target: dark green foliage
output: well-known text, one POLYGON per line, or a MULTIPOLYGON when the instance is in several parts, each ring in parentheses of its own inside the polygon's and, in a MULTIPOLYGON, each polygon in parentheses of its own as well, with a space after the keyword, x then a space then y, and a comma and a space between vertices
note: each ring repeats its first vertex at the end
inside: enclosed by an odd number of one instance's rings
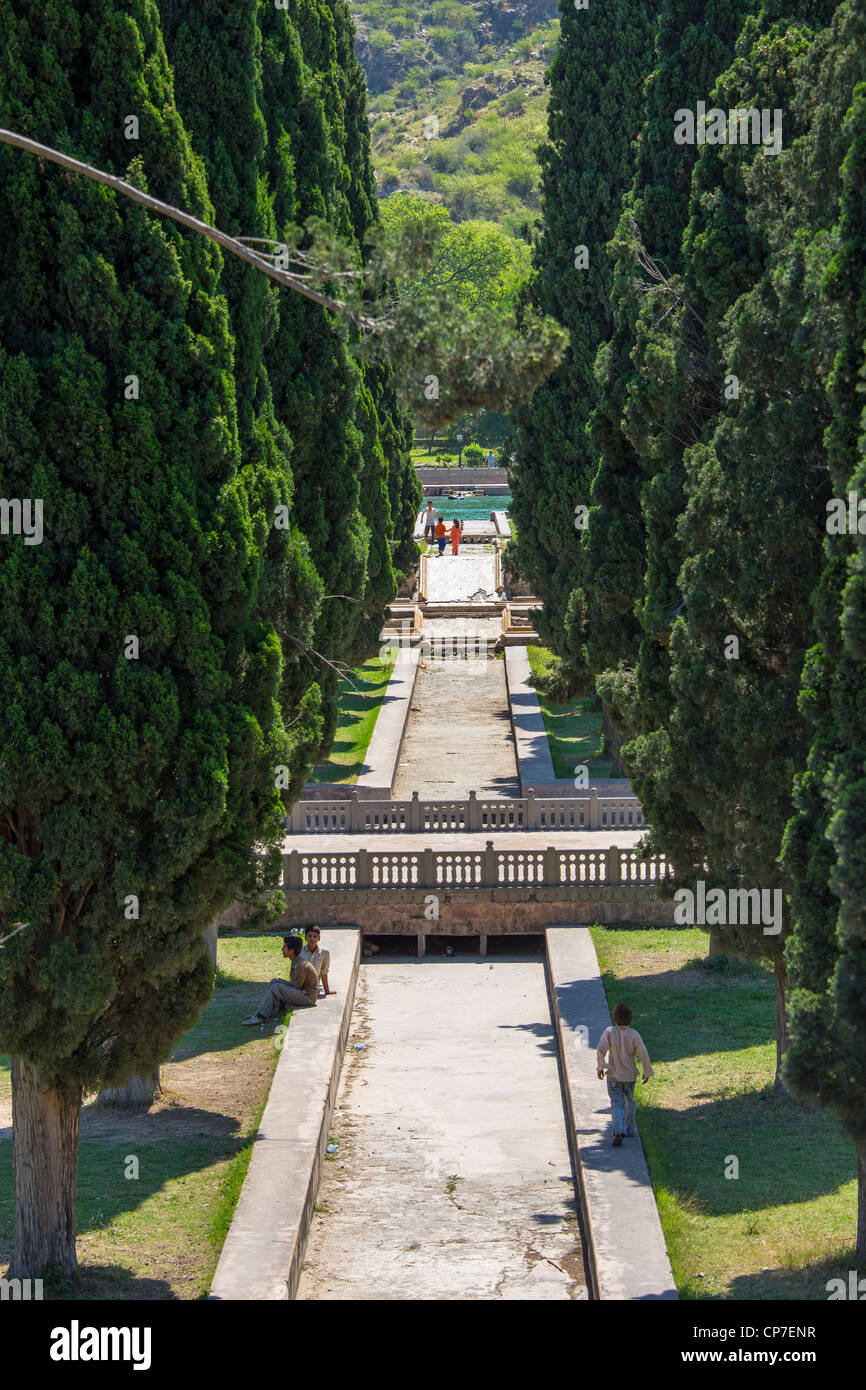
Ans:
POLYGON ((561 4, 562 40, 550 72, 549 142, 540 152, 543 182, 544 233, 537 254, 536 301, 569 329, 571 350, 562 365, 519 414, 516 459, 511 476, 518 536, 516 561, 544 602, 542 633, 575 671, 576 689, 586 689, 580 647, 588 619, 586 595, 593 585, 584 563, 580 534, 575 528, 575 507, 589 504, 594 469, 584 431, 595 401, 594 357, 610 326, 611 268, 604 249, 617 224, 622 196, 629 186, 632 159, 631 146, 638 129, 641 85, 650 68, 652 11, 642 0, 620 0, 578 12, 570 2, 561 4), (587 247, 587 269, 575 268, 577 246, 587 247))
MULTIPOLYGON (((785 835, 783 862, 794 883, 790 901, 796 927, 787 952, 792 980, 791 1043, 784 1070, 786 1082, 796 1095, 837 1112, 857 1147, 860 1194, 857 1259, 866 1258, 866 873, 866 600, 863 576, 866 540, 859 534, 827 537, 825 566, 815 595, 816 643, 804 664, 800 705, 812 738, 807 766, 795 785, 795 813, 785 835)), ((866 86, 860 81, 844 121, 838 121, 832 103, 833 88, 861 78, 866 62, 866 24, 857 6, 841 5, 832 31, 833 47, 817 94, 823 127, 832 150, 840 137, 844 153, 840 215, 831 237, 832 255, 821 263, 820 298, 837 331, 827 391, 833 417, 826 434, 827 460, 833 495, 847 500, 849 492, 866 496, 866 441, 862 411, 866 359, 866 86)))
MULTIPOLYGON (((674 508, 647 506, 647 566, 641 615, 644 632, 630 713, 638 736, 622 754, 653 828, 653 841, 666 851, 682 881, 705 877, 722 886, 781 888, 785 882, 776 864, 783 828, 790 814, 792 779, 805 754, 804 730, 796 709, 799 673, 812 633, 809 597, 818 574, 826 492, 823 439, 829 416, 824 390, 834 324, 813 307, 838 193, 839 148, 818 139, 811 94, 827 77, 824 47, 807 23, 822 8, 807 4, 780 23, 766 11, 744 27, 733 66, 715 83, 712 100, 722 107, 780 108, 784 113, 785 148, 772 158, 750 146, 704 146, 696 165, 681 268, 684 300, 671 334, 680 333, 679 357, 703 358, 706 389, 692 411, 698 438, 653 476, 648 498, 670 493, 674 508), (740 399, 726 400, 722 389, 733 373, 739 383, 740 399), (672 607, 669 646, 664 621, 665 603, 672 607), (803 198, 803 179, 823 196, 803 198), (789 208, 798 208, 799 226, 793 236, 789 208)), ((754 924, 727 925, 722 935, 728 950, 774 958, 782 991, 784 941, 791 922, 786 915, 783 933, 773 937, 754 924)), ((844 75, 827 100, 832 119, 841 122, 852 88, 844 75)), ((660 398, 655 415, 675 438, 681 405, 660 398)), ((780 1011, 780 1050, 784 1045, 784 1014, 780 1011)), ((688 371, 680 379, 687 396, 688 371)))
MULTIPOLYGON (((322 659, 354 665, 375 649, 385 608, 397 590, 397 570, 406 570, 416 556, 411 536, 419 493, 409 459, 410 429, 399 409, 387 367, 363 370, 352 357, 346 329, 332 315, 252 274, 240 263, 226 276, 246 399, 259 405, 248 436, 252 452, 267 448, 284 481, 284 501, 290 502, 290 526, 280 542, 287 552, 286 582, 300 597, 316 591, 316 612, 296 602, 288 636, 295 641, 291 689, 296 702, 304 694, 311 718, 322 712, 315 734, 300 724, 293 730, 308 753, 326 754, 335 716, 336 671, 322 659)), ((288 239, 293 226, 318 217, 359 253, 377 219, 362 73, 354 57, 348 6, 308 0, 281 11, 258 0, 243 0, 227 17, 217 0, 184 4, 161 0, 168 51, 176 72, 181 112, 208 172, 218 225, 236 235, 288 239)))
MULTIPOLYGON (((2 537, 0 600, 0 921, 31 924, 4 947, 0 964, 0 1047, 24 1057, 70 1094, 153 1070, 197 1014, 212 985, 202 931, 241 885, 262 882, 251 853, 256 842, 276 856, 283 808, 272 770, 294 759, 283 715, 283 656, 274 616, 281 605, 265 567, 270 511, 282 484, 258 461, 241 460, 228 310, 218 286, 222 260, 215 248, 108 191, 3 147, 0 156, 4 195, 0 209, 0 398, 2 495, 43 498, 43 544, 2 537), (139 378, 139 399, 125 399, 125 379, 139 378), (139 659, 125 657, 130 634, 140 641, 139 659)), ((6 4, 0 13, 1 123, 48 139, 212 220, 204 176, 175 109, 172 81, 153 0, 135 0, 120 13, 108 0, 59 4, 6 4), (124 136, 127 113, 140 116, 139 141, 124 136)))

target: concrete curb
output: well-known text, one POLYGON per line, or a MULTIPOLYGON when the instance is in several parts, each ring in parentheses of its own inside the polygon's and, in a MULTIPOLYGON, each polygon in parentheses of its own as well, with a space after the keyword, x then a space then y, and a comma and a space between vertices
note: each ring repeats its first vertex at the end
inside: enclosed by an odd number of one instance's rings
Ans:
MULTIPOLYGON (((513 730, 518 770, 523 796, 531 788, 544 791, 557 782, 541 711, 535 690, 527 684, 531 669, 525 647, 512 646, 505 649, 505 668, 510 722, 513 730)), ((573 794, 573 782, 566 782, 573 794)))
POLYGON ((351 927, 328 927, 324 944, 331 954, 331 982, 340 992, 335 998, 321 999, 315 1008, 294 1011, 281 1052, 241 1193, 211 1286, 210 1300, 269 1301, 292 1299, 297 1286, 320 1177, 351 1018, 360 957, 360 931, 351 927))
POLYGON ((677 1295, 641 1140, 626 1139, 620 1149, 613 1149, 607 1086, 597 1078, 596 1050, 601 1034, 611 1022, 597 958, 588 927, 549 927, 545 933, 552 1011, 558 1037, 570 1140, 579 1184, 591 1288, 595 1297, 602 1300, 676 1299, 677 1295))

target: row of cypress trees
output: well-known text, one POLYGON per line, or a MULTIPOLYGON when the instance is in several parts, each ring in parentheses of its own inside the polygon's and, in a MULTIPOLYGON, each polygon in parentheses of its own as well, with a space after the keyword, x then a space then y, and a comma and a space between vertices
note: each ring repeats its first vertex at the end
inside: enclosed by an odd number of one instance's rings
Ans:
POLYGON ((543 153, 545 224, 537 251, 536 295, 571 332, 571 356, 522 412, 513 490, 521 563, 544 601, 544 634, 562 657, 554 688, 561 694, 598 690, 623 738, 622 759, 652 827, 648 846, 668 855, 681 885, 781 889, 785 904, 783 930, 773 937, 757 926, 727 926, 719 933, 727 951, 771 959, 777 987, 778 1072, 795 1095, 841 1115, 856 1148, 859 1180, 858 1257, 866 1256, 866 754, 863 535, 828 535, 828 502, 863 488, 866 248, 863 195, 866 22, 856 0, 669 0, 654 14, 642 0, 619 0, 604 8, 561 6, 563 41, 551 74, 550 139, 543 153), (781 110, 784 142, 776 155, 751 144, 677 144, 673 114, 700 101, 709 107, 781 110))
MULTIPOLYGON (((384 610, 411 555, 418 488, 409 460, 410 424, 397 405, 389 366, 358 364, 345 326, 189 233, 104 188, 0 146, 0 493, 9 506, 28 501, 42 507, 41 542, 5 526, 0 539, 0 938, 0 1050, 12 1053, 16 1221, 13 1276, 74 1269, 78 1118, 83 1094, 156 1069, 208 999, 212 979, 203 930, 240 889, 260 890, 279 857, 286 795, 296 793, 311 759, 328 747, 335 723, 336 662, 355 663, 375 649, 384 610)), ((346 0, 235 0, 230 6, 203 0, 9 0, 0 9, 0 123, 111 172, 233 234, 274 238, 314 215, 360 251, 377 218, 361 75, 346 0)))

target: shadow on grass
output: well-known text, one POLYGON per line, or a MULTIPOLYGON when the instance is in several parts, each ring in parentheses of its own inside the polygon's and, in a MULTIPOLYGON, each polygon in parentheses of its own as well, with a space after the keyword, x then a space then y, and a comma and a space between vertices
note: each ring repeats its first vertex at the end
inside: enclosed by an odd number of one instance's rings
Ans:
POLYGON ((169 1060, 173 1063, 186 1062, 198 1056, 208 1054, 219 1055, 234 1052, 263 1033, 273 1033, 279 1024, 289 1021, 293 1011, 273 1016, 259 1030, 243 1024, 243 1019, 255 1012, 272 978, 285 978, 276 973, 266 981, 221 987, 214 995, 219 1004, 213 1003, 198 1025, 177 1044, 169 1060))
POLYGON ((638 1124, 655 1182, 665 1187, 680 1203, 703 1216, 727 1216, 804 1203, 836 1191, 853 1180, 856 1171, 854 1150, 828 1116, 797 1106, 786 1094, 767 1088, 726 1097, 719 1096, 680 1112, 646 1103, 639 1109, 638 1124), (725 1177, 731 1158, 736 1158, 738 1177, 725 1177))
MULTIPOLYGON (((833 1280, 842 1280, 846 1298, 851 1296, 849 1273, 857 1270, 854 1246, 830 1258, 795 1268, 780 1267, 741 1275, 732 1279, 726 1299, 773 1301, 791 1300, 808 1301, 829 1301, 831 1292, 839 1294, 839 1288, 829 1283, 833 1280)), ((809 1349, 810 1341, 804 1338, 792 1343, 792 1349, 809 1349)), ((700 1297, 699 1290, 692 1292, 697 1281, 693 1281, 683 1297, 700 1297)))
POLYGON ((654 1061, 667 1062, 703 1054, 738 1050, 772 1044, 775 1040, 775 998, 772 978, 744 962, 742 971, 718 972, 711 970, 680 968, 618 978, 610 971, 603 972, 602 981, 609 998, 628 1003, 635 1010, 634 1027, 641 1033, 654 1061), (736 1012, 729 1007, 734 994, 738 1005, 736 1012))
POLYGON ((47 1276, 44 1281, 44 1298, 53 1301, 92 1301, 115 1300, 156 1301, 180 1301, 169 1283, 163 1280, 136 1276, 121 1265, 89 1265, 73 1277, 47 1276))
MULTIPOLYGON (((79 1146, 77 1224, 78 1234, 104 1229, 116 1216, 135 1212, 171 1182, 236 1156, 251 1140, 237 1133, 238 1121, 189 1108, 141 1115, 142 1130, 136 1134, 135 1114, 119 1110, 117 1129, 90 1138, 83 1127, 79 1146), (195 1115, 203 1116, 212 1132, 208 1135, 179 1135, 178 1126, 181 1121, 195 1125, 195 1115), (129 1180, 124 1176, 131 1156, 138 1160, 138 1178, 129 1180), (214 1119, 225 1118, 221 1132, 214 1124, 214 1119)), ((10 1216, 2 1221, 4 1239, 0 1240, 0 1267, 12 1257, 12 1199, 11 1130, 6 1129, 0 1142, 0 1163, 5 1177, 0 1182, 0 1203, 10 1216)))

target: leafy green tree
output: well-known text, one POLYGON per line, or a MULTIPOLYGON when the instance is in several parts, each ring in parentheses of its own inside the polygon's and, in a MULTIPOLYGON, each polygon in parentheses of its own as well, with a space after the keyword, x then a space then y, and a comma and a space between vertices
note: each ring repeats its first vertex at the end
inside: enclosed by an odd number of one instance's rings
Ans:
MULTIPOLYGON (((804 755, 804 729, 795 709, 800 668, 812 634, 809 595, 819 570, 825 487, 823 433, 829 419, 823 388, 833 327, 814 313, 815 275, 838 198, 839 149, 829 149, 815 122, 811 93, 825 53, 811 25, 826 16, 830 6, 805 4, 781 17, 773 4, 744 25, 735 62, 713 87, 712 102, 725 109, 754 107, 784 110, 787 148, 773 157, 750 145, 705 146, 697 163, 671 329, 671 361, 681 361, 679 394, 647 389, 646 417, 655 435, 685 443, 679 454, 669 448, 646 493, 647 569, 640 614, 643 636, 633 687, 632 724, 639 732, 621 751, 652 828, 651 843, 669 855, 681 883, 704 878, 723 888, 757 888, 781 894, 785 881, 776 863, 783 829, 790 815, 792 778, 804 755), (703 394, 692 405, 693 443, 683 420, 682 401, 688 399, 689 359, 703 372, 703 394), (801 179, 804 164, 821 198, 803 198, 801 179), (792 237, 790 207, 797 207, 800 224, 792 237), (723 389, 726 381, 739 384, 729 400, 723 389)), ((768 958, 774 965, 777 1000, 777 1084, 786 1040, 784 947, 791 920, 785 911, 780 933, 766 933, 760 923, 727 924, 718 939, 730 953, 768 958)), ((843 81, 831 98, 840 119, 851 96, 843 81)))
POLYGON ((381 220, 385 236, 396 237, 410 220, 419 218, 439 230, 435 258, 423 278, 409 266, 395 287, 404 297, 417 293, 424 282, 440 289, 450 287, 467 310, 472 311, 486 304, 500 305, 504 309, 515 306, 520 288, 530 275, 530 246, 507 235, 495 223, 476 221, 454 223, 443 204, 433 204, 414 193, 394 193, 381 202, 381 220))

